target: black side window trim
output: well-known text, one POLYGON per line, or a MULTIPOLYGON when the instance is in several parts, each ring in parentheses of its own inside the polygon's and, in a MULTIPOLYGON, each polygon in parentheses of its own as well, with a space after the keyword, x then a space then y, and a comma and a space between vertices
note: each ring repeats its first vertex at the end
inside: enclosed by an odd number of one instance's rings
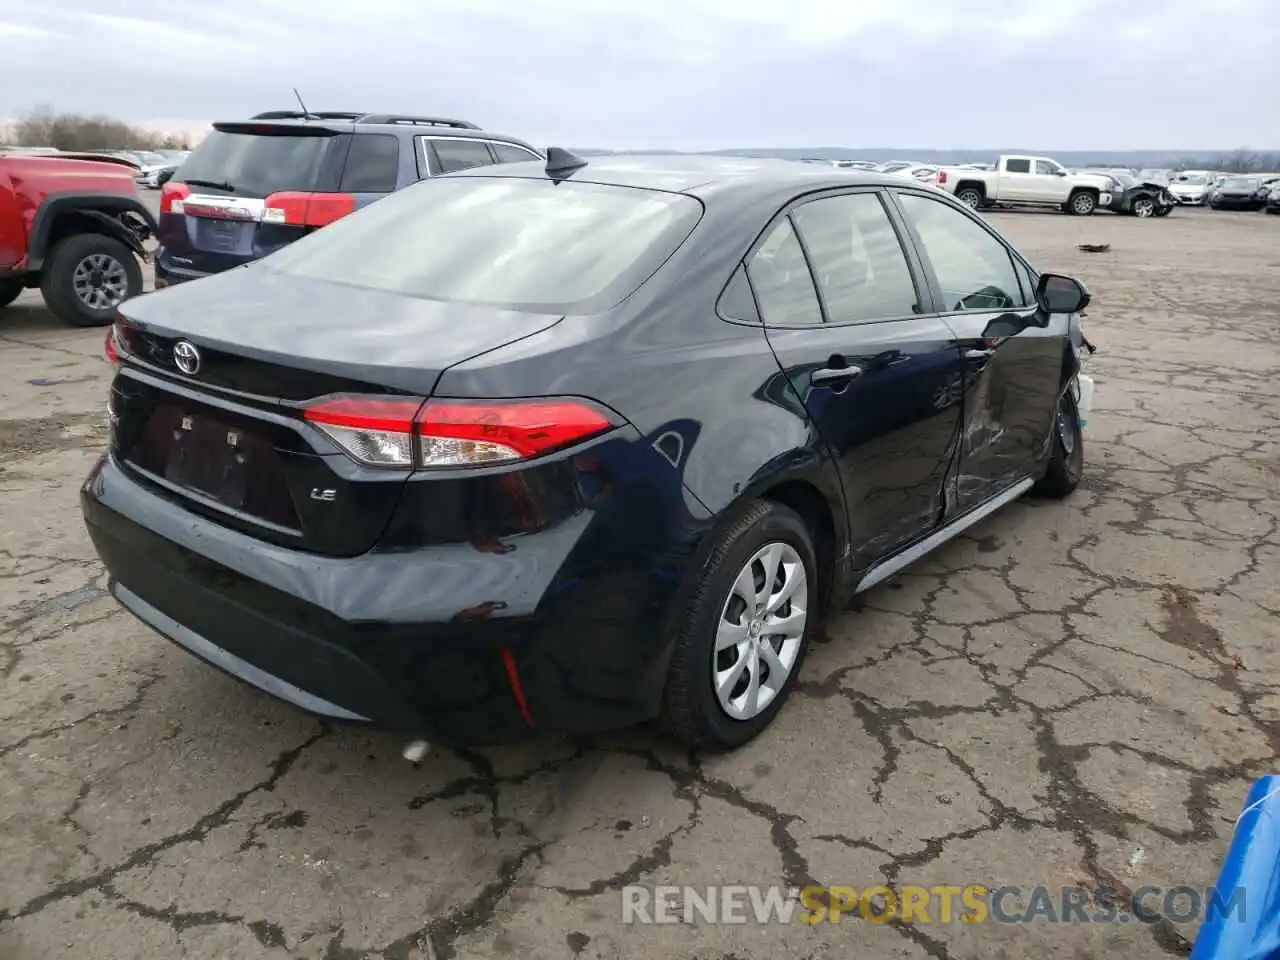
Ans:
MULTIPOLYGON (((956 311, 948 308, 933 266, 925 251, 923 242, 899 203, 899 196, 908 195, 930 200, 946 205, 978 225, 1004 249, 1010 260, 1010 265, 1021 289, 1021 277, 1017 266, 1021 263, 1034 278, 1038 278, 1038 273, 989 224, 969 208, 946 195, 939 196, 936 191, 905 189, 895 186, 890 190, 888 201, 910 236, 926 280, 933 308, 931 312, 934 316, 979 314, 992 312, 991 308, 956 311)), ((1031 296, 1031 303, 1007 312, 1022 312, 1039 309, 1031 296)))
MULTIPOLYGON (((753 256, 783 219, 787 219, 801 246, 823 317, 823 327, 839 328, 908 321, 936 315, 937 291, 936 284, 926 272, 914 235, 889 189, 881 186, 856 186, 819 189, 793 197, 774 214, 760 231, 725 282, 717 302, 732 281, 736 270, 742 269, 750 287, 749 271, 745 268, 753 256), (920 312, 909 316, 828 324, 825 303, 819 292, 810 256, 798 229, 790 215, 797 207, 823 199, 868 193, 878 197, 894 229, 907 262, 908 269, 919 300, 920 312)), ((758 320, 749 324, 774 329, 812 330, 819 328, 812 324, 780 326, 766 324, 753 288, 752 295, 756 301, 758 320)), ((721 316, 727 322, 744 324, 749 322, 721 316)))

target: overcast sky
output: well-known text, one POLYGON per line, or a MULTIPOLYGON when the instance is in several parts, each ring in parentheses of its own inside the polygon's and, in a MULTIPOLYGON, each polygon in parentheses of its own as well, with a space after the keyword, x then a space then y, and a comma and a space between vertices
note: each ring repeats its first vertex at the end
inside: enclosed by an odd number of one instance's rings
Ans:
POLYGON ((1273 0, 438 0, 0 0, 0 117, 14 117, 35 104, 187 127, 293 105, 290 87, 297 85, 311 109, 369 109, 454 115, 537 142, 624 149, 777 146, 1080 149, 1280 147, 1280 4, 1273 0))

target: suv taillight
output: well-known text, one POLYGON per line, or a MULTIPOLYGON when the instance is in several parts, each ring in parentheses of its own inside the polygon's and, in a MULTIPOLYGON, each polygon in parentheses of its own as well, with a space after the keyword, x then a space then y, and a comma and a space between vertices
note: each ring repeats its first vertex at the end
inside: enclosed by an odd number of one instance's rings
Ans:
POLYGON ((943 185, 947 183, 947 176, 946 171, 941 169, 937 172, 936 179, 936 184, 943 185))
POLYGON ((422 469, 479 466, 530 459, 586 440, 621 425, 613 416, 588 401, 575 399, 532 399, 487 401, 431 400, 341 395, 322 399, 305 408, 304 418, 322 430, 355 460, 366 465, 422 469))
POLYGON ((171 213, 181 215, 184 211, 184 200, 191 195, 192 191, 185 183, 171 181, 162 186, 160 201, 160 214, 171 213))
POLYGON ((321 227, 353 212, 356 208, 356 198, 353 194, 297 192, 281 192, 267 196, 261 218, 263 222, 296 226, 321 227))

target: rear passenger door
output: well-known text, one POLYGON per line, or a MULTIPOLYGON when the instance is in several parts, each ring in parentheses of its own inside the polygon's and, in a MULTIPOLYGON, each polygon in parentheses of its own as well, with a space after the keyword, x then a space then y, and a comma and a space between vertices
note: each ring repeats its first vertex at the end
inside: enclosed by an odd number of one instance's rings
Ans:
POLYGON ((941 519, 960 426, 960 355, 948 324, 929 313, 928 292, 920 279, 913 249, 902 241, 898 226, 877 189, 863 189, 806 199, 785 210, 748 259, 747 273, 774 354, 837 462, 847 502, 853 568, 863 569, 933 530, 941 519))

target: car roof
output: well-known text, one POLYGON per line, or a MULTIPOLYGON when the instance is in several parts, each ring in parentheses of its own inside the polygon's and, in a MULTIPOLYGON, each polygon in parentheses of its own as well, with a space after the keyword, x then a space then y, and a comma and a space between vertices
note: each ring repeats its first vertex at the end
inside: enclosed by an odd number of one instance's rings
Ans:
MULTIPOLYGON (((871 186, 903 187, 903 178, 852 168, 842 168, 783 159, 696 155, 677 155, 632 153, 584 157, 585 165, 568 174, 567 180, 688 194, 703 199, 728 193, 769 195, 793 189, 796 193, 860 185, 871 186)), ((456 176, 550 179, 543 162, 530 161, 475 168, 450 174, 456 176)))
POLYGON ((402 134, 413 136, 427 136, 433 139, 447 138, 492 140, 530 146, 528 142, 518 137, 486 130, 475 126, 448 125, 461 124, 466 121, 443 121, 437 124, 422 122, 407 122, 412 118, 387 115, 321 115, 316 116, 261 116, 213 122, 212 127, 217 130, 232 129, 241 131, 249 127, 292 129, 309 127, 334 133, 370 132, 402 134), (385 123, 373 118, 379 118, 385 116, 385 123))

